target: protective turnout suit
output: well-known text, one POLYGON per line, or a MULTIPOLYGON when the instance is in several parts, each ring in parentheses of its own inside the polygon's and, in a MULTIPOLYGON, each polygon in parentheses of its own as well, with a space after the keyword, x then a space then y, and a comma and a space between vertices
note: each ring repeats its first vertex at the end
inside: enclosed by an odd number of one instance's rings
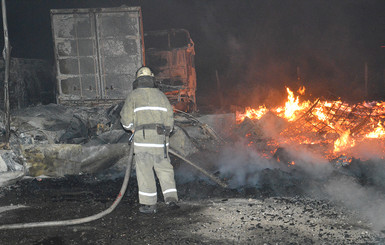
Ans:
POLYGON ((139 200, 140 204, 149 205, 155 205, 157 202, 157 193, 154 170, 159 180, 165 202, 168 203, 178 201, 177 192, 174 177, 174 171, 168 155, 169 135, 173 128, 174 121, 173 116, 173 109, 167 97, 158 89, 153 87, 154 81, 152 76, 143 76, 136 79, 134 83, 134 89, 128 96, 120 113, 122 126, 127 130, 135 132, 134 140, 133 140, 136 168, 137 179, 139 188, 139 200))

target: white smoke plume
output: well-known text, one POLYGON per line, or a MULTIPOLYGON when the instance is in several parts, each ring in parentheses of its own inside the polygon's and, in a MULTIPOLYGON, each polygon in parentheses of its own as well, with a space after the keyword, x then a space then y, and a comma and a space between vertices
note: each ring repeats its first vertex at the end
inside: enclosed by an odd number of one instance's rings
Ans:
POLYGON ((221 152, 217 163, 222 176, 229 179, 229 188, 238 188, 242 186, 254 186, 258 185, 260 171, 264 169, 271 169, 277 167, 277 166, 272 165, 270 161, 257 153, 252 149, 248 147, 246 142, 238 141, 233 145, 225 147, 222 152, 221 152))
POLYGON ((356 179, 349 177, 345 177, 343 178, 333 179, 325 185, 325 192, 331 200, 336 201, 341 203, 345 206, 349 208, 357 211, 366 218, 372 223, 374 228, 379 230, 384 229, 385 225, 385 197, 383 191, 378 190, 373 187, 367 187, 360 185, 362 184, 357 183, 356 179))
MULTIPOLYGON (((374 228, 379 230, 385 228, 385 194, 383 190, 385 186, 385 165, 380 161, 365 168, 360 170, 338 168, 331 163, 320 156, 305 149, 286 147, 287 153, 294 159, 296 172, 292 175, 286 175, 293 179, 293 183, 295 183, 295 178, 300 178, 310 185, 302 185, 300 189, 316 198, 327 199, 342 205, 349 209, 356 211, 372 223, 374 228), (372 183, 367 185, 358 181, 365 173, 372 183)), ((217 163, 222 177, 227 178, 230 188, 255 187, 260 187, 261 173, 266 169, 274 169, 279 172, 290 171, 290 169, 284 168, 285 165, 279 165, 273 160, 269 160, 255 152, 255 150, 247 146, 247 142, 239 142, 226 148, 221 152, 217 163)), ((271 181, 282 181, 281 185, 287 184, 286 179, 280 179, 271 181)), ((359 166, 366 164, 360 161, 359 166)))

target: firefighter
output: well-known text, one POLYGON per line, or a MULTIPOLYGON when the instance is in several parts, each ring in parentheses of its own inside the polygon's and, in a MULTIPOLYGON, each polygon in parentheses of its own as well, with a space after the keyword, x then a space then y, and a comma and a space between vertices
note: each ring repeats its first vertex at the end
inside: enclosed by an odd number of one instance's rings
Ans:
POLYGON ((165 94, 155 87, 155 79, 151 70, 147 67, 141 67, 136 73, 136 79, 133 83, 133 90, 127 97, 121 111, 121 124, 126 131, 130 131, 134 136, 133 140, 137 179, 139 190, 139 202, 141 206, 138 210, 143 213, 156 213, 157 190, 154 170, 159 180, 165 202, 170 208, 174 209, 179 207, 177 204, 178 199, 174 175, 174 171, 168 154, 169 140, 169 136, 173 129, 174 122, 173 113, 173 109, 168 99, 165 94))

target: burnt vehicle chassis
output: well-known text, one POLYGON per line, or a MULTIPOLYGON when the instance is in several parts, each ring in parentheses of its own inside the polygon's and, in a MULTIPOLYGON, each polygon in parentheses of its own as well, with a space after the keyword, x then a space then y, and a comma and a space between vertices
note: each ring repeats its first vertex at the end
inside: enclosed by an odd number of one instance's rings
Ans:
POLYGON ((167 30, 149 31, 144 33, 146 63, 154 72, 158 86, 167 96, 175 108, 184 111, 192 112, 197 110, 196 103, 196 98, 195 94, 196 90, 196 75, 194 58, 195 56, 194 43, 192 40, 188 31, 184 29, 171 29, 167 30))

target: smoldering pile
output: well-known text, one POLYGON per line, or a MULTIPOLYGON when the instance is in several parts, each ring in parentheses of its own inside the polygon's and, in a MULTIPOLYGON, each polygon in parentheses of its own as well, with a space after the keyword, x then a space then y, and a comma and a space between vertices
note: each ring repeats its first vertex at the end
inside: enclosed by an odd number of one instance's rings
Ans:
POLYGON ((375 155, 371 158, 361 159, 342 155, 333 159, 327 159, 322 154, 328 146, 323 144, 311 144, 307 145, 295 144, 285 144, 279 145, 277 138, 281 137, 280 133, 291 126, 289 122, 271 113, 267 113, 260 120, 246 118, 242 123, 234 125, 232 138, 235 142, 224 147, 219 154, 217 165, 221 176, 229 181, 230 186, 241 191, 248 191, 252 188, 259 190, 253 192, 264 193, 268 195, 289 196, 303 195, 315 198, 326 199, 338 202, 347 207, 357 210, 370 220, 378 227, 385 228, 385 220, 380 218, 379 212, 385 212, 385 206, 381 204, 385 199, 385 165, 383 160, 375 155), (368 202, 374 204, 368 206, 368 202))

